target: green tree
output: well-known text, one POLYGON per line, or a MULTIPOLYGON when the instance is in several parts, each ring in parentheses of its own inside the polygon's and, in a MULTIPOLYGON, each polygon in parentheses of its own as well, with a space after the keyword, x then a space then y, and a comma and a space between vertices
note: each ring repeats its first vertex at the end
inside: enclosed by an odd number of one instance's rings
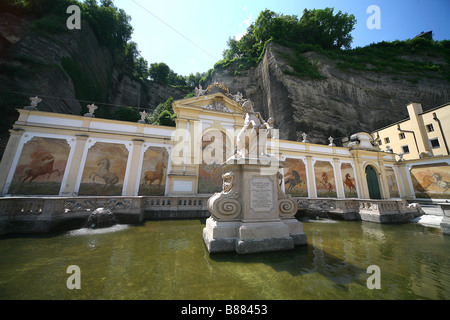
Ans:
POLYGON ((164 110, 158 117, 158 124, 164 126, 168 126, 175 127, 176 125, 175 118, 177 117, 173 114, 171 114, 168 110, 164 110))
POLYGON ((305 9, 302 17, 300 20, 300 26, 305 37, 304 42, 311 44, 318 44, 324 49, 331 49, 335 48, 340 49, 344 48, 349 50, 353 38, 351 34, 355 27, 357 21, 354 15, 345 14, 340 11, 336 14, 334 14, 334 8, 326 8, 322 10, 316 9, 311 10, 305 9))
POLYGON ((119 64, 125 72, 126 72, 131 75, 133 75, 135 70, 135 64, 140 54, 137 43, 136 43, 132 41, 130 42, 125 44, 124 46, 124 50, 122 54, 120 59, 119 64))
POLYGON ((183 87, 187 85, 185 77, 177 74, 172 70, 170 70, 168 75, 168 79, 167 82, 169 85, 176 86, 183 86, 183 87))
POLYGON ((196 87, 198 87, 203 77, 205 77, 206 73, 201 73, 197 72, 195 75, 192 73, 188 76, 186 78, 186 85, 191 88, 193 89, 196 87))
POLYGON ((147 122, 150 124, 160 125, 159 120, 160 114, 164 112, 164 111, 168 111, 170 113, 169 114, 173 115, 174 113, 172 106, 174 100, 171 96, 167 101, 158 105, 155 109, 151 115, 147 116, 147 122))
POLYGON ((260 13, 254 25, 253 32, 256 41, 265 42, 269 40, 274 34, 274 21, 279 16, 274 12, 270 10, 266 9, 260 13))
POLYGON ((223 53, 224 59, 215 65, 219 68, 240 66, 248 68, 258 63, 265 49, 265 44, 269 41, 273 41, 285 46, 297 49, 301 46, 308 45, 317 45, 323 49, 348 49, 353 39, 351 33, 354 29, 356 22, 354 15, 345 14, 340 11, 335 15, 333 7, 324 9, 304 10, 303 15, 300 19, 295 15, 287 15, 279 14, 267 9, 261 12, 254 24, 249 26, 245 35, 239 40, 229 38, 227 43, 228 47, 223 53))
POLYGON ((145 80, 148 78, 149 74, 149 69, 147 60, 146 60, 142 57, 138 57, 140 58, 137 58, 134 64, 134 76, 139 79, 145 80))
POLYGON ((171 70, 169 66, 166 64, 162 62, 163 63, 152 63, 150 66, 149 71, 149 75, 156 83, 163 84, 163 85, 168 84, 169 78, 169 74, 171 70))

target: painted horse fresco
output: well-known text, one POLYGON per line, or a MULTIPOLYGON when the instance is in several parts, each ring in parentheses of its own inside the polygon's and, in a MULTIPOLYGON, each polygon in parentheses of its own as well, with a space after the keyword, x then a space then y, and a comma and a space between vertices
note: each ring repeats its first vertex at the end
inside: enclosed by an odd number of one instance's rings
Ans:
POLYGON ((292 171, 293 178, 288 179, 285 181, 285 185, 289 185, 288 186, 286 191, 289 192, 296 186, 301 184, 303 181, 301 178, 300 174, 296 171, 292 171))
POLYGON ((60 176, 60 171, 56 169, 53 169, 55 158, 50 154, 46 154, 48 155, 43 156, 40 160, 31 164, 31 167, 24 169, 24 175, 20 177, 21 183, 21 188, 25 181, 29 179, 29 184, 38 177, 43 175, 47 175, 47 179, 49 179, 51 175, 55 172, 60 176))
POLYGON ((119 182, 119 178, 115 173, 110 171, 110 169, 111 163, 109 159, 105 158, 101 158, 97 163, 99 167, 98 171, 94 172, 93 172, 89 175, 89 179, 92 179, 92 181, 95 181, 96 177, 103 179, 105 184, 105 188, 110 187, 112 187, 119 182))
POLYGON ((353 179, 351 179, 351 177, 349 173, 347 173, 345 177, 344 184, 350 191, 352 190, 356 191, 356 187, 354 183, 353 184, 353 179))
POLYGON ((157 163, 156 171, 149 171, 145 172, 144 177, 144 184, 148 187, 150 187, 154 181, 159 181, 158 188, 161 188, 162 179, 164 175, 164 169, 166 168, 165 164, 161 163, 157 163))
POLYGON ((332 192, 333 187, 331 183, 328 182, 328 177, 326 173, 324 172, 322 175, 321 183, 328 192, 332 192))

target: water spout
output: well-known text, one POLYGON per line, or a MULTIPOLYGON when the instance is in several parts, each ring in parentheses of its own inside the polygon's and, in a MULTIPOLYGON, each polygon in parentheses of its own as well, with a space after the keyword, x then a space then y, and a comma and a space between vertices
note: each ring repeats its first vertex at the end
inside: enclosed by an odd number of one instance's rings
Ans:
POLYGON ((117 222, 114 216, 114 215, 110 209, 101 208, 97 208, 89 217, 87 221, 87 227, 93 229, 109 228, 117 224, 117 222))

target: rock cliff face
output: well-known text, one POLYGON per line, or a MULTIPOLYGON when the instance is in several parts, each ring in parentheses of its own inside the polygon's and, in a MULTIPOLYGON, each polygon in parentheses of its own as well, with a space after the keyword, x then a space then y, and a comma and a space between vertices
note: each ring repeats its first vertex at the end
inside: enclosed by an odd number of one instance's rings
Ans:
POLYGON ((291 53, 289 49, 271 43, 267 47, 264 57, 258 66, 238 76, 229 76, 226 71, 217 72, 213 80, 221 82, 234 93, 239 91, 255 102, 255 108, 262 113, 265 118, 273 117, 276 122, 276 127, 280 128, 280 135, 282 139, 302 141, 301 133, 307 132, 309 142, 324 144, 331 135, 335 138, 347 137, 354 133, 362 131, 370 132, 377 129, 408 117, 406 105, 412 102, 420 102, 425 110, 447 103, 450 99, 450 82, 441 79, 421 78, 417 81, 411 81, 411 76, 376 73, 344 72, 336 67, 336 63, 319 54, 312 52, 304 54, 310 61, 315 61, 324 80, 301 79, 287 74, 283 71, 292 69, 283 58, 280 52, 291 53))
POLYGON ((55 32, 48 32, 32 27, 34 21, 21 17, 17 17, 9 13, 0 13, 0 88, 4 90, 0 97, 0 108, 11 107, 15 108, 27 105, 30 96, 38 95, 44 100, 39 105, 39 110, 79 115, 87 104, 94 102, 105 103, 99 107, 111 109, 103 114, 111 114, 117 106, 128 106, 137 107, 151 111, 160 103, 164 102, 170 97, 177 99, 183 98, 188 92, 174 88, 162 86, 150 81, 142 82, 134 80, 114 64, 111 54, 108 50, 100 45, 94 33, 88 24, 83 22, 81 30, 66 30, 55 32))
MULTIPOLYGON (((303 54, 316 64, 323 79, 314 80, 292 76, 284 71, 293 69, 283 57, 293 53, 288 49, 269 42, 264 56, 259 65, 232 77, 227 70, 217 71, 212 80, 221 82, 234 93, 240 92, 255 102, 255 107, 266 119, 273 117, 283 139, 302 141, 302 132, 307 133, 309 142, 325 144, 329 135, 335 138, 346 137, 361 131, 369 132, 407 117, 406 105, 411 102, 421 102, 425 110, 447 103, 450 99, 450 81, 427 77, 411 80, 411 76, 370 72, 345 72, 336 67, 336 62, 314 52, 303 54)), ((16 119, 13 108, 24 107, 29 101, 29 97, 37 95, 44 99, 39 106, 40 110, 80 115, 87 104, 97 102, 111 114, 117 106, 133 106, 152 111, 156 106, 169 98, 182 99, 188 92, 168 86, 162 86, 151 81, 140 82, 133 79, 116 66, 109 51, 100 45, 89 25, 83 22, 81 30, 67 30, 56 32, 48 32, 33 27, 34 21, 7 13, 0 13, 0 107, 3 113, 2 126, 6 123, 12 124, 16 119)), ((421 57, 410 56, 415 60, 421 57)))

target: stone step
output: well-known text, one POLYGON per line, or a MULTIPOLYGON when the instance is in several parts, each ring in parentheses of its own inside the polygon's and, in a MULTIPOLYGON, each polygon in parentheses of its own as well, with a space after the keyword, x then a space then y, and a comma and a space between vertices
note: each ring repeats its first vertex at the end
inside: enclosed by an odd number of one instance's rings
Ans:
POLYGON ((422 216, 415 218, 417 219, 412 220, 412 222, 420 224, 427 227, 440 228, 441 228, 441 223, 443 219, 443 216, 431 215, 422 215, 422 216))
POLYGON ((421 207, 424 212, 426 215, 443 216, 444 214, 442 209, 439 205, 425 204, 421 204, 421 207))

